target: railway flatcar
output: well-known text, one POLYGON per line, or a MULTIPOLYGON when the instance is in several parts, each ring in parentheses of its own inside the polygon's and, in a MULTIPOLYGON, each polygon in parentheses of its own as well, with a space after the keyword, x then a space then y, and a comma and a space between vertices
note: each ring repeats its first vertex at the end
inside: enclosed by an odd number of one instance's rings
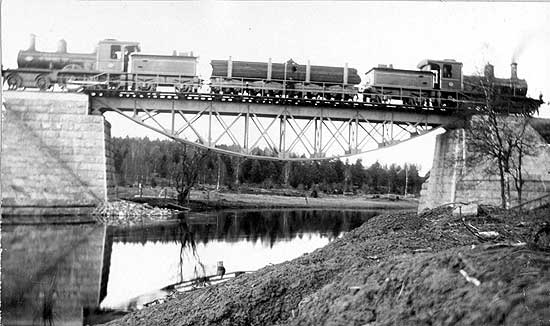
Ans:
POLYGON ((360 84, 361 80, 356 69, 345 67, 318 66, 309 64, 305 65, 298 64, 292 60, 282 63, 263 62, 233 61, 230 57, 229 60, 211 60, 212 69, 211 88, 214 93, 229 94, 244 94, 273 97, 274 96, 296 98, 306 98, 310 99, 317 98, 341 100, 351 99, 357 95, 358 91, 356 85, 360 84))

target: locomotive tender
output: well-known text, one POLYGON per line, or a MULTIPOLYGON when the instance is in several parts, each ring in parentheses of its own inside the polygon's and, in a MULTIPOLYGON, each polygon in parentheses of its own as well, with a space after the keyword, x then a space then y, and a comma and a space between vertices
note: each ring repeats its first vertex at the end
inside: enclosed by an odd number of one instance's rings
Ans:
POLYGON ((486 64, 484 76, 467 76, 462 74, 462 63, 451 59, 439 60, 424 59, 417 65, 418 70, 394 69, 391 65, 372 68, 365 75, 365 83, 361 84, 361 79, 355 68, 309 65, 301 65, 291 60, 284 63, 239 61, 227 60, 211 60, 212 76, 208 82, 202 81, 197 74, 197 58, 191 54, 156 55, 142 54, 138 42, 127 42, 108 39, 99 42, 94 53, 68 53, 65 40, 59 41, 57 52, 41 52, 35 50, 35 38, 32 34, 29 49, 20 51, 18 57, 18 69, 9 69, 2 72, 9 89, 32 87, 47 90, 57 84, 64 88, 69 84, 76 84, 91 90, 105 89, 127 91, 156 92, 160 86, 167 86, 179 94, 198 93, 203 86, 208 86, 211 94, 255 96, 314 100, 353 101, 400 104, 409 107, 453 107, 462 102, 483 101, 487 84, 501 97, 517 103, 539 104, 543 102, 527 98, 527 81, 517 78, 517 63, 511 63, 511 78, 495 78, 493 65, 486 64))

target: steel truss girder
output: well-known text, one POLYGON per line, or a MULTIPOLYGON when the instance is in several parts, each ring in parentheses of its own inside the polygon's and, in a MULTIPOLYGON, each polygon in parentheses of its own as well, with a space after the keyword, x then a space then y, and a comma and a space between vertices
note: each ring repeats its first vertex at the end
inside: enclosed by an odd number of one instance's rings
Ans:
POLYGON ((90 108, 93 113, 102 113, 106 111, 114 111, 139 124, 175 140, 189 144, 227 154, 277 160, 318 160, 349 156, 375 150, 381 147, 390 146, 426 133, 436 127, 454 122, 458 117, 427 112, 385 111, 346 108, 286 106, 250 103, 185 100, 169 100, 137 98, 90 97, 90 108), (266 148, 272 157, 254 155, 253 150, 256 146, 266 148), (307 157, 291 157, 291 154, 307 154, 307 157))

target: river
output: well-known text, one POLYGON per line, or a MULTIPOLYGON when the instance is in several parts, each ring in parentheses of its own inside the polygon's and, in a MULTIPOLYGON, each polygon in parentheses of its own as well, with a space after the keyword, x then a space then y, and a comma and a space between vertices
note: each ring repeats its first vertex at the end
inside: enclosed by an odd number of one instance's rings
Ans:
POLYGON ((141 308, 143 304, 166 295, 169 291, 160 289, 201 276, 216 274, 219 263, 223 264, 228 278, 235 272, 257 270, 267 265, 284 262, 320 248, 344 233, 357 227, 381 211, 313 210, 243 210, 186 214, 185 219, 128 227, 116 227, 97 224, 46 223, 18 224, 12 219, 2 225, 2 262, 1 266, 2 298, 2 325, 85 325, 103 322, 124 311, 141 308))

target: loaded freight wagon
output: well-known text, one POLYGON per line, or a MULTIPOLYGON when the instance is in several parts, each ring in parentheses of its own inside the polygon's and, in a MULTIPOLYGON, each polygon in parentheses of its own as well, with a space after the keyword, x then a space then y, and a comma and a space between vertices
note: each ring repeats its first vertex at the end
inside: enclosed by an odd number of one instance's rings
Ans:
POLYGON ((355 68, 325 66, 309 65, 301 65, 291 60, 285 63, 260 62, 234 61, 230 60, 212 60, 211 65, 213 69, 211 80, 213 91, 217 93, 241 94, 246 93, 254 95, 275 96, 282 96, 312 98, 318 97, 338 99, 350 99, 357 94, 356 86, 362 82, 355 68))
POLYGON ((212 60, 211 65, 213 69, 212 76, 217 77, 240 78, 248 80, 289 80, 305 82, 332 84, 330 85, 345 84, 358 85, 361 81, 356 69, 352 68, 311 65, 300 65, 291 60, 286 63, 257 62, 241 61, 219 60, 212 60), (309 80, 308 77, 308 66, 309 68, 309 80), (347 82, 344 78, 347 77, 347 82))

